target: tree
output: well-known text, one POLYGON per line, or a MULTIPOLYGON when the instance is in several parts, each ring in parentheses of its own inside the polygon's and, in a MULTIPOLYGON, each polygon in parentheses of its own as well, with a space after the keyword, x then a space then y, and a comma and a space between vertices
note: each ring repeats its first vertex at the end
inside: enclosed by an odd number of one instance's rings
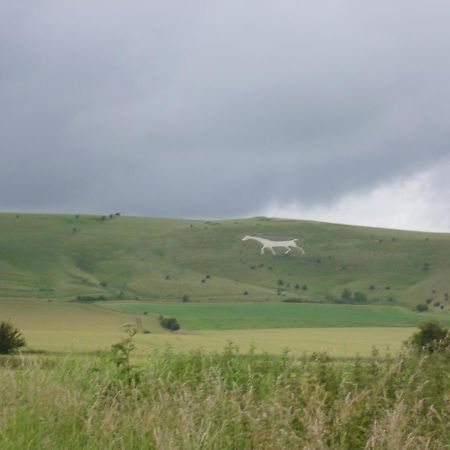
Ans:
POLYGON ((367 298, 365 294, 359 291, 358 291, 353 294, 353 301, 356 303, 363 303, 367 302, 367 298))
POLYGON ((416 308, 417 312, 424 312, 429 310, 428 305, 423 303, 420 303, 416 305, 416 308))
POLYGON ((162 316, 160 316, 159 319, 161 326, 172 331, 176 331, 180 329, 180 326, 175 318, 169 318, 162 316))
POLYGON ((9 354, 13 352, 19 348, 25 345, 25 341, 22 336, 19 330, 10 323, 3 321, 0 324, 0 354, 9 354))
POLYGON ((352 300, 352 294, 350 290, 346 288, 342 291, 341 298, 342 302, 346 303, 350 303, 352 300))
POLYGON ((444 343, 444 347, 449 340, 448 335, 449 330, 441 327, 439 323, 435 321, 429 321, 424 323, 419 326, 419 331, 412 336, 411 341, 414 345, 420 349, 425 349, 431 352, 436 349, 438 345, 444 343))

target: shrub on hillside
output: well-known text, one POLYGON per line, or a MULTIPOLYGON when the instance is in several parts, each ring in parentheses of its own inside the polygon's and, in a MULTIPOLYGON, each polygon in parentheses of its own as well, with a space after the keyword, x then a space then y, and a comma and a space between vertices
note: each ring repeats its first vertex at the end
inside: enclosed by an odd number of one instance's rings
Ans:
POLYGON ((348 289, 347 288, 342 291, 340 299, 336 299, 336 303, 347 304, 361 304, 369 302, 367 297, 363 292, 357 291, 353 293, 348 289))
POLYGON ((86 303, 91 303, 97 301, 102 301, 106 300, 106 297, 103 295, 93 296, 95 295, 85 295, 81 296, 77 296, 76 301, 86 303))
POLYGON ((289 303, 309 303, 303 299, 299 298, 285 298, 287 299, 283 299, 282 302, 289 303))
POLYGON ((346 289, 343 290, 341 294, 341 301, 344 303, 350 303, 352 300, 352 294, 350 290, 346 288, 346 289))
POLYGON ((19 330, 15 327, 10 322, 2 321, 0 324, 0 354, 8 354, 12 353, 16 350, 25 345, 25 341, 22 336, 19 330))
POLYGON ((420 303, 416 305, 416 311, 419 312, 425 312, 429 310, 428 305, 423 303, 420 303))
POLYGON ((358 291, 353 294, 353 298, 352 299, 354 303, 365 303, 367 302, 367 298, 365 294, 361 292, 358 291))

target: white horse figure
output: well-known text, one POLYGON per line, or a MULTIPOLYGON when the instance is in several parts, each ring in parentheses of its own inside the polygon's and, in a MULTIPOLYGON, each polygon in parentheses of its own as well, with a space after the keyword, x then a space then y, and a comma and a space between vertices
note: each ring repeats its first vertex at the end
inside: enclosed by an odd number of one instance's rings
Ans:
POLYGON ((254 240, 262 244, 261 254, 264 254, 264 250, 267 248, 271 250, 274 256, 275 254, 274 248, 278 247, 282 247, 288 249, 284 254, 288 253, 293 249, 291 248, 296 248, 300 250, 303 255, 305 255, 304 250, 299 246, 297 244, 298 239, 289 240, 285 241, 273 241, 268 239, 252 236, 247 235, 241 240, 243 241, 250 240, 254 240))

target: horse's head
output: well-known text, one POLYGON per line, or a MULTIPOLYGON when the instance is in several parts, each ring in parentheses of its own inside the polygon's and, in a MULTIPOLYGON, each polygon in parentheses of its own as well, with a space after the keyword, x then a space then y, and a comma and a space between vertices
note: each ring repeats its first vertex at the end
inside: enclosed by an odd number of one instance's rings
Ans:
POLYGON ((247 237, 246 235, 243 239, 242 237, 242 241, 245 241, 251 238, 250 237, 248 234, 247 237))

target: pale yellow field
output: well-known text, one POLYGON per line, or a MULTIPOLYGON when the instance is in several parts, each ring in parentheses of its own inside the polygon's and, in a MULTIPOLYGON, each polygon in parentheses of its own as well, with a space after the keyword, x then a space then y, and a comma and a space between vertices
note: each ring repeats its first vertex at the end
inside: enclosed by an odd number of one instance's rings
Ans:
MULTIPOLYGON (((137 345, 137 354, 143 355, 154 349, 163 349, 169 345, 174 351, 186 351, 200 348, 206 351, 220 351, 231 341, 239 347, 242 352, 247 352, 253 345, 258 352, 280 353, 287 349, 291 355, 300 355, 306 352, 326 352, 332 356, 353 356, 358 354, 362 356, 370 356, 373 346, 382 352, 394 353, 400 349, 403 342, 414 332, 414 328, 305 328, 301 329, 270 329, 248 330, 208 331, 189 334, 180 333, 168 334, 153 334, 147 335, 139 334, 134 338, 137 345)), ((121 340, 126 334, 118 332, 90 332, 25 330, 24 334, 31 348, 55 352, 78 352, 108 349, 110 345, 121 340)))
POLYGON ((195 348, 202 348, 208 351, 221 350, 231 341, 239 346, 242 352, 248 351, 253 345, 258 352, 280 353, 287 349, 291 355, 300 355, 306 352, 326 352, 333 356, 353 356, 357 354, 364 356, 370 356, 373 346, 383 352, 388 351, 392 353, 398 351, 401 347, 403 342, 414 332, 415 328, 304 328, 302 329, 270 329, 248 330, 204 331, 193 334, 183 334, 139 336, 140 347, 159 348, 169 344, 175 349, 183 351, 195 348))
POLYGON ((315 352, 324 351, 334 356, 370 355, 373 346, 383 352, 387 350, 393 353, 399 350, 403 342, 414 332, 415 328, 389 328, 385 327, 347 328, 254 329, 250 330, 202 331, 169 333, 159 327, 155 318, 148 316, 136 316, 119 313, 88 305, 67 303, 1 301, 0 306, 0 320, 10 320, 21 329, 30 349, 54 352, 83 352, 109 349, 111 345, 119 341, 126 336, 122 325, 126 323, 138 323, 141 329, 151 329, 151 334, 139 334, 134 337, 137 347, 137 354, 144 355, 153 349, 164 349, 168 344, 175 351, 186 351, 200 347, 206 351, 220 351, 232 340, 244 353, 254 346, 257 352, 280 353, 287 349, 293 355, 299 355, 305 352, 315 352))

